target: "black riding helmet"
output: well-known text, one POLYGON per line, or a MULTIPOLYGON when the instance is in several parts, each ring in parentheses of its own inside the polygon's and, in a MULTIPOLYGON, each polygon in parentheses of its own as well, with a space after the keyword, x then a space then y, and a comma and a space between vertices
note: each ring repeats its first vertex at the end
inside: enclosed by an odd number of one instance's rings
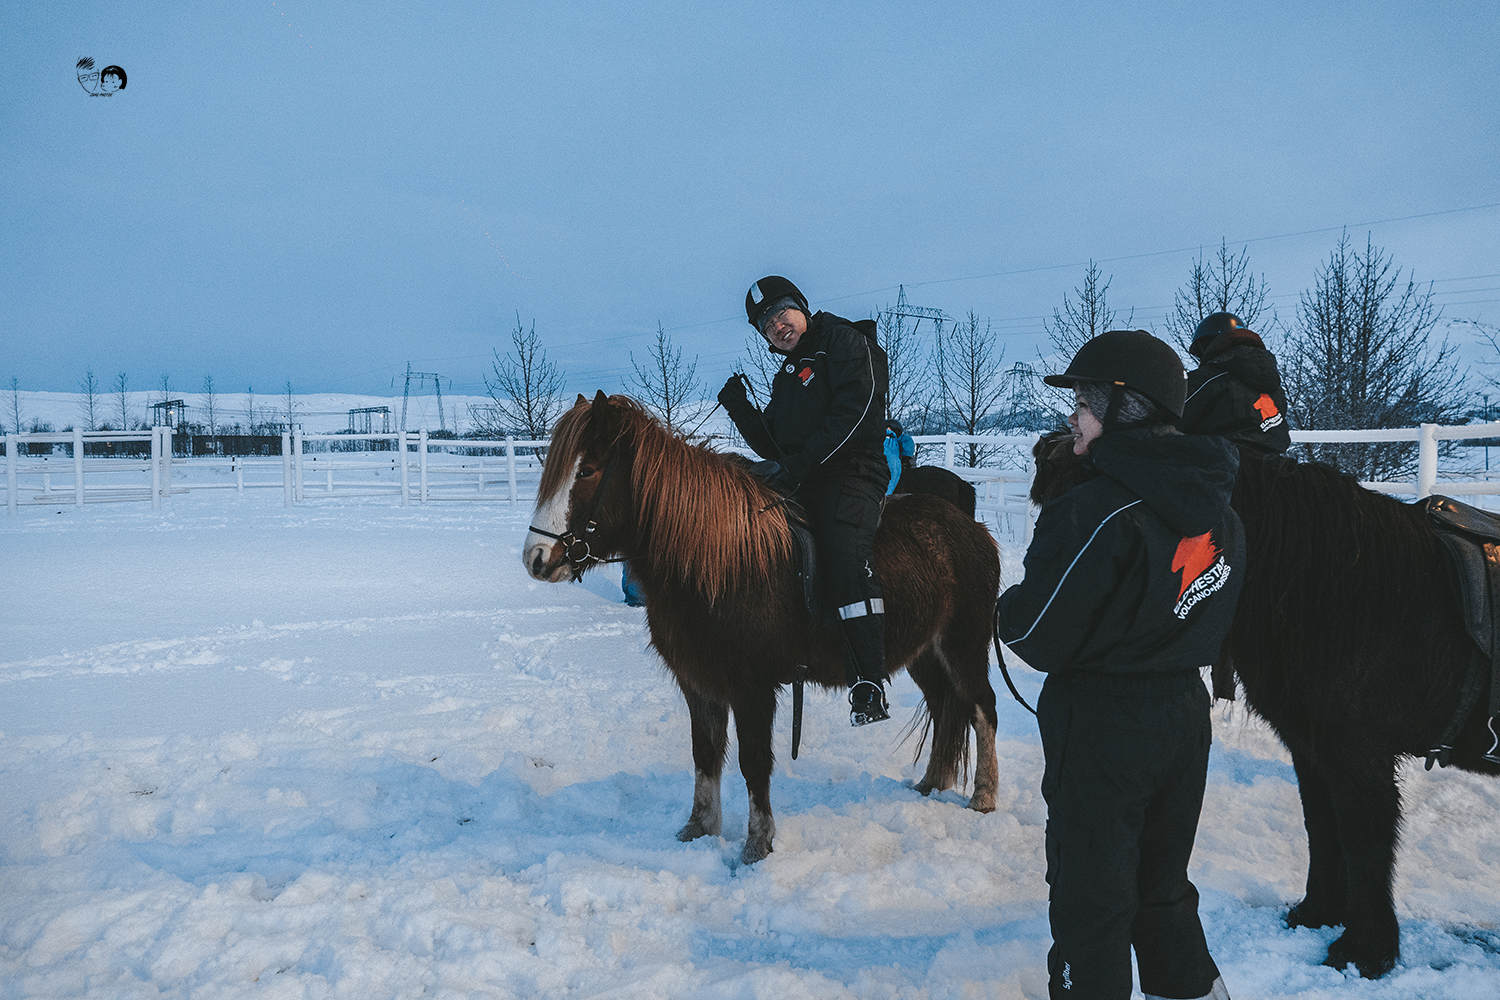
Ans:
POLYGON ((1216 337, 1223 333, 1235 330, 1247 330, 1245 325, 1236 314, 1226 312, 1217 312, 1205 317, 1197 327, 1188 351, 1195 356, 1201 356, 1201 351, 1216 337))
POLYGON ((1044 376, 1045 384, 1070 389, 1081 380, 1125 387, 1140 393, 1174 417, 1181 417, 1185 401, 1185 371, 1175 350, 1145 330, 1114 330, 1098 335, 1080 347, 1064 374, 1044 376))
POLYGON ((763 278, 751 285, 746 295, 745 307, 749 323, 758 330, 760 326, 760 320, 767 307, 784 298, 791 298, 804 313, 808 315, 808 301, 794 283, 784 277, 772 275, 763 278))

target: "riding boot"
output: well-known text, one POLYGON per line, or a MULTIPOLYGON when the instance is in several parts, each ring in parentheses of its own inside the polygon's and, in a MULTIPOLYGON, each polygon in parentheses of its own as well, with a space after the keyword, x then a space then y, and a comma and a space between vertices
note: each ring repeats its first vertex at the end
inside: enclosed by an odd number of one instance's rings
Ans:
POLYGON ((845 640, 846 675, 850 685, 851 725, 860 726, 889 719, 888 705, 883 689, 886 678, 883 608, 879 598, 840 608, 841 623, 845 640))

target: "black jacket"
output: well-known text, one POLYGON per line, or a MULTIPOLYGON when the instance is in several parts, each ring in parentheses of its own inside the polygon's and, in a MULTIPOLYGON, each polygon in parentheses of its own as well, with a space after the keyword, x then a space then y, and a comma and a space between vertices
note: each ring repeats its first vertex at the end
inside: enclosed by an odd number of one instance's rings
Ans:
POLYGON ((1101 474, 1042 508, 1025 560, 1025 580, 1002 593, 996 611, 997 636, 1033 667, 1043 671, 1087 671, 1118 674, 1192 670, 1214 663, 1233 616, 1244 574, 1245 545, 1241 521, 1229 504, 1239 460, 1237 451, 1223 438, 1143 429, 1108 433, 1096 441, 1090 455, 1101 474))
POLYGON ((1282 454, 1290 447, 1286 400, 1274 354, 1262 346, 1259 338, 1247 332, 1235 331, 1215 339, 1203 353, 1203 362, 1187 376, 1187 397, 1183 415, 1176 425, 1185 433, 1221 435, 1235 443, 1269 453, 1282 454))
POLYGON ((763 414, 747 402, 728 413, 749 445, 764 458, 779 461, 796 483, 812 478, 858 475, 877 478, 883 485, 889 476, 883 449, 884 425, 888 375, 886 353, 877 345, 871 321, 868 334, 849 321, 822 311, 811 316, 808 328, 791 354, 770 348, 784 359, 772 383, 772 396, 763 414))

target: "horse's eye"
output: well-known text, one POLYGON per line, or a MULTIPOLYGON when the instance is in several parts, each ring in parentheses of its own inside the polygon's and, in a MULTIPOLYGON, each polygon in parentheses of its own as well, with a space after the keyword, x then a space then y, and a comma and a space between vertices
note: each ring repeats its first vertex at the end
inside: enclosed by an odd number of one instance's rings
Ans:
POLYGON ((584 466, 578 470, 576 478, 580 480, 588 478, 593 476, 595 472, 593 468, 584 466))

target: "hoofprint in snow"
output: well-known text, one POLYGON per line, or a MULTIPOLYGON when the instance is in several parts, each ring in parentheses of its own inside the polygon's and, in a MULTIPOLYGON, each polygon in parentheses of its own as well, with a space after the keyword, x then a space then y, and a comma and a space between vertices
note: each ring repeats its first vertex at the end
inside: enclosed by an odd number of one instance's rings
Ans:
MULTIPOLYGON (((1001 701, 999 811, 975 815, 953 791, 924 798, 910 787, 921 771, 899 725, 851 730, 839 695, 809 692, 801 759, 789 761, 789 711, 777 722, 776 853, 750 868, 737 863, 747 815, 743 796, 725 795, 725 837, 677 843, 694 787, 686 707, 648 644, 642 611, 623 606, 611 569, 568 587, 530 582, 518 562, 530 504, 397 507, 388 499, 314 501, 286 510, 278 495, 221 493, 176 498, 155 512, 144 504, 25 508, 0 529, 0 998, 211 996, 361 997, 1043 997, 1047 944, 1040 748, 1031 716, 1001 701)), ((1273 735, 1237 708, 1221 707, 1193 868, 1211 947, 1235 996, 1494 998, 1500 973, 1500 782, 1455 772, 1405 771, 1406 821, 1396 883, 1403 961, 1389 977, 1373 983, 1317 965, 1336 930, 1285 930, 1280 917, 1301 892, 1307 854, 1292 767, 1273 735)), ((897 718, 914 714, 919 695, 903 676, 892 690, 897 718)), ((1002 535, 1007 580, 1020 574, 1020 546, 1002 535)), ((1022 669, 1022 692, 1034 698, 1040 678, 1022 669)))

